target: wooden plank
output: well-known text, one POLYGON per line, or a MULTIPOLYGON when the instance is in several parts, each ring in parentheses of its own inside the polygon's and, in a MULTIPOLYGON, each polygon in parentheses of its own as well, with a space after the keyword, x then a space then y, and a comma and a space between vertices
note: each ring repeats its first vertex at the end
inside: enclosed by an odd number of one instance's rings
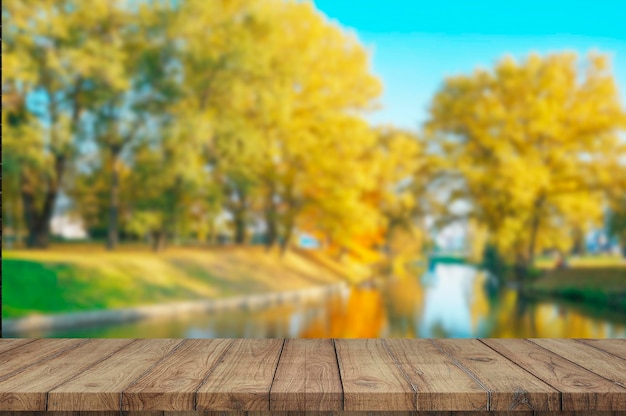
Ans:
POLYGON ((490 412, 453 412, 450 416, 614 416, 614 412, 607 411, 589 412, 581 412, 567 411, 563 412, 559 411, 538 411, 534 412, 530 411, 494 411, 490 412))
POLYGON ((18 347, 35 341, 37 339, 29 339, 25 338, 21 339, 17 338, 0 338, 0 354, 2 354, 18 347))
POLYGON ((396 365, 395 360, 389 353, 381 339, 336 339, 335 343, 344 393, 344 411, 403 411, 416 409, 416 393, 414 388, 396 365))
POLYGON ((484 343, 556 389, 562 392, 562 410, 573 411, 610 411, 626 409, 626 389, 619 386, 567 360, 556 354, 526 340, 516 339, 483 339, 484 343))
MULTIPOLYGON (((475 412, 471 411, 463 411, 461 412, 452 412, 450 416, 536 416, 543 412, 523 411, 479 411, 475 412)), ((560 415, 560 412, 548 412, 543 416, 560 415)))
POLYGON ((578 412, 574 411, 563 411, 559 412, 535 412, 535 416, 614 416, 619 414, 619 412, 603 411, 582 411, 578 412))
POLYGON ((223 359, 215 368, 206 381, 198 390, 196 395, 197 403, 196 410, 229 410, 240 411, 269 410, 270 390, 284 341, 283 339, 239 339, 234 341, 231 347, 225 354, 223 359))
MULTIPOLYGON (((608 412, 604 411, 592 412, 575 412, 571 411, 561 412, 538 412, 516 411, 473 412, 469 411, 453 412, 440 411, 400 412, 308 412, 271 412, 267 411, 235 412, 222 411, 218 412, 205 411, 139 412, 121 412, 106 412, 102 411, 86 412, 60 412, 45 412, 44 415, 51 416, 534 416, 626 416, 626 412, 608 412)), ((0 416, 42 416, 42 412, 0 412, 0 416)))
POLYGON ((275 411, 339 411, 343 409, 343 394, 334 346, 332 339, 293 339, 286 340, 270 392, 270 410, 275 411))
MULTIPOLYGON (((167 412, 159 411, 122 411, 120 415, 120 412, 116 412, 115 415, 110 415, 113 416, 163 416, 165 415, 163 414, 167 412)), ((82 412, 81 415, 84 416, 91 416, 90 413, 92 412, 82 412)), ((202 415, 197 415, 200 416, 202 415)))
POLYGON ((62 384, 49 392, 47 410, 52 411, 120 411, 121 396, 122 391, 180 344, 182 340, 168 339, 142 339, 125 348, 89 369, 70 381, 62 384))
POLYGON ((446 355, 435 347, 430 340, 420 339, 389 339, 383 341, 391 353, 397 360, 399 368, 407 377, 417 391, 417 410, 423 409, 431 411, 474 411, 487 410, 488 404, 488 391, 461 369, 446 355))
POLYGON ((0 410, 23 411, 45 411, 46 395, 48 391, 74 377, 92 365, 107 358, 108 356, 129 345, 134 340, 110 339, 105 342, 97 342, 90 340, 76 348, 64 351, 50 360, 43 361, 24 370, 0 382, 0 410))
MULTIPOLYGON (((252 413, 258 413, 256 412, 234 411, 198 411, 195 413, 199 416, 251 416, 252 413)), ((165 416, 178 416, 172 413, 176 412, 165 412, 165 416)), ((268 415, 271 413, 267 411, 268 415)))
POLYGON ((531 339, 530 341, 547 349, 599 375, 616 383, 622 387, 626 387, 626 361, 609 353, 571 339, 531 339))
MULTIPOLYGON (((246 414, 243 416, 346 416, 343 412, 323 411, 250 411, 248 412, 243 412, 246 414)), ((215 412, 209 412, 212 414, 204 416, 230 416, 234 414, 230 412, 225 412, 221 415, 214 415, 215 412)), ((370 416, 367 414, 363 413, 357 416, 370 416)))
POLYGON ((609 353, 626 360, 626 339, 578 339, 578 341, 609 353))
MULTIPOLYGON (((48 412, 26 411, 15 412, 11 411, 0 411, 0 416, 80 416, 80 412, 48 412)), ((110 414, 106 416, 114 416, 116 415, 110 414)))
POLYGON ((494 351, 476 339, 438 339, 433 341, 443 351, 457 362, 474 378, 490 392, 490 401, 488 410, 509 411, 517 410, 552 411, 560 410, 560 393, 553 388, 494 351))
POLYGON ((8 378, 24 370, 29 367, 53 358, 62 353, 77 347, 89 341, 85 339, 40 339, 33 342, 27 343, 17 348, 0 355, 0 381, 8 378))
POLYGON ((173 352, 147 373, 122 392, 122 409, 138 411, 153 410, 180 411, 190 411, 194 410, 196 391, 234 341, 225 339, 188 339, 173 352))

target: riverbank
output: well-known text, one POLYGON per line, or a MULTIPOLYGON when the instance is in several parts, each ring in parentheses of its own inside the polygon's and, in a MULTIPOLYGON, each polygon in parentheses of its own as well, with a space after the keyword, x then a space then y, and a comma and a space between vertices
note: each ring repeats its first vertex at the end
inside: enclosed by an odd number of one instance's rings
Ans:
POLYGON ((314 261, 311 256, 296 252, 288 252, 283 256, 273 252, 269 254, 261 247, 197 248, 173 248, 159 254, 126 246, 115 252, 108 252, 98 247, 81 245, 74 247, 66 246, 37 251, 4 251, 2 260, 3 278, 3 319, 22 318, 33 315, 46 315, 140 307, 164 303, 202 301, 281 292, 295 291, 345 282, 346 278, 339 265, 327 266, 328 261, 314 261))
POLYGON ((581 266, 548 271, 542 276, 525 286, 521 291, 526 297, 561 298, 569 301, 582 302, 622 312, 626 312, 626 266, 617 265, 609 267, 585 267, 581 266))
POLYGON ((26 317, 3 320, 2 334, 4 337, 23 336, 27 333, 53 331, 126 323, 151 319, 168 318, 174 316, 180 319, 187 315, 236 310, 256 311, 283 304, 296 303, 301 306, 311 303, 317 303, 331 296, 339 294, 346 297, 350 288, 344 282, 331 285, 313 287, 292 291, 230 297, 221 299, 169 303, 137 307, 48 315, 31 315, 26 317))

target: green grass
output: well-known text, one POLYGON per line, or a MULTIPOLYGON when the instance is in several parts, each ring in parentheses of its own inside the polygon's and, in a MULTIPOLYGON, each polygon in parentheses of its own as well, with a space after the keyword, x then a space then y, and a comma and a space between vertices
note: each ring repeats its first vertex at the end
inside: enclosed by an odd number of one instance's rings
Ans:
POLYGON ((135 278, 131 270, 127 276, 120 272, 68 263, 53 263, 16 259, 3 260, 3 317, 8 318, 23 316, 33 312, 46 313, 69 312, 79 310, 104 309, 159 302, 174 299, 196 299, 201 298, 198 293, 187 288, 160 284, 135 278))
POLYGON ((339 274, 296 253, 288 253, 283 257, 255 248, 210 249, 172 249, 158 254, 132 247, 123 248, 117 252, 107 252, 95 246, 76 245, 72 246, 58 246, 52 249, 36 251, 4 251, 2 261, 3 279, 2 290, 2 318, 21 317, 35 313, 48 314, 126 307, 169 302, 224 297, 287 290, 293 290, 315 285, 336 283, 343 279, 339 274))
POLYGON ((596 305, 609 307, 626 313, 626 264, 621 263, 609 266, 596 266, 591 262, 587 261, 574 267, 564 269, 547 271, 544 275, 526 286, 523 291, 528 295, 557 297, 572 301, 583 302, 596 305))

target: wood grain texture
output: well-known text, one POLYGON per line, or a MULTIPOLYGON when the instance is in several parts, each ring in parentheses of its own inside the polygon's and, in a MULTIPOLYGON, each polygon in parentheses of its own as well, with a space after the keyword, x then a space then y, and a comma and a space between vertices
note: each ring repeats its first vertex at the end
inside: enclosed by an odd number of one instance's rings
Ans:
POLYGON ((134 340, 111 339, 104 342, 97 342, 90 340, 73 349, 64 351, 53 358, 29 367, 22 371, 0 382, 0 410, 35 411, 41 411, 46 410, 46 394, 55 387, 76 376, 86 369, 132 343, 134 340))
POLYGON ((143 339, 135 342, 82 373, 70 381, 62 384, 48 392, 48 411, 67 411, 71 410, 86 411, 92 411, 121 410, 120 405, 122 391, 145 372, 153 366, 182 342, 182 340, 166 339, 143 339))
POLYGON ((68 351, 81 345, 89 341, 88 340, 72 339, 40 339, 33 342, 22 345, 17 348, 9 350, 0 355, 0 381, 8 378, 32 366, 45 361, 51 359, 65 351, 68 351))
POLYGON ((416 410, 416 391, 399 368, 381 339, 337 339, 335 342, 344 394, 344 411, 387 411, 392 410, 397 411, 416 410))
POLYGON ((270 393, 270 410, 275 411, 338 411, 343 410, 343 394, 334 345, 332 339, 292 339, 285 341, 270 393))
MULTIPOLYGON (((324 411, 248 411, 250 412, 245 412, 245 416, 335 416, 344 415, 344 412, 324 411)), ((230 412, 220 415, 217 416, 230 416, 230 412)), ((363 412, 360 416, 370 416, 363 412)))
POLYGON ((556 354, 526 340, 520 339, 483 339, 484 343, 518 365, 561 392, 562 396, 562 410, 573 411, 610 411, 626 409, 626 389, 619 386, 587 370, 556 354))
POLYGON ((506 411, 522 410, 545 411, 560 411, 560 395, 558 391, 491 349, 476 339, 439 339, 433 341, 443 351, 456 361, 475 379, 490 392, 489 410, 506 411))
POLYGON ((616 383, 622 387, 626 387, 626 360, 620 358, 614 355, 591 346, 576 341, 571 339, 531 339, 530 341, 547 349, 595 373, 616 383))
POLYGON ((223 360, 217 365, 204 384, 198 389, 196 410, 231 410, 240 411, 269 410, 270 400, 270 390, 284 341, 283 339, 237 339, 225 354, 223 360))
POLYGON ((0 411, 0 416, 120 416, 626 416, 626 411, 609 412, 605 411, 580 412, 568 411, 563 412, 549 411, 541 411, 537 412, 527 411, 462 411, 458 412, 438 411, 385 411, 369 412, 363 411, 325 412, 285 411, 281 412, 259 411, 252 411, 248 412, 240 411, 168 411, 162 412, 156 411, 136 412, 132 411, 128 412, 97 411, 69 412, 60 411, 44 412, 22 412, 0 411))
POLYGON ((0 353, 0 416, 27 416, 48 410, 48 416, 333 416, 356 416, 479 415, 532 414, 546 416, 551 414, 578 415, 626 416, 625 390, 626 360, 622 359, 624 340, 512 340, 500 339, 468 340, 370 339, 327 340, 321 339, 299 340, 265 339, 229 340, 193 339, 182 340, 50 339, 17 343, 0 353))
POLYGON ((11 350, 28 343, 34 342, 37 339, 30 339, 24 338, 20 339, 16 338, 0 338, 0 354, 4 353, 11 350))
POLYGON ((459 367, 446 355, 435 347, 430 340, 422 339, 392 339, 394 340, 382 340, 395 359, 400 370, 407 376, 417 393, 417 410, 423 409, 431 411, 468 411, 487 410, 488 402, 488 392, 478 383, 459 367))
POLYGON ((133 410, 137 411, 154 410, 179 411, 193 411, 195 406, 195 395, 198 388, 210 373, 234 341, 223 339, 187 339, 175 351, 160 362, 147 373, 122 392, 122 410, 133 410))
POLYGON ((626 339, 578 339, 578 341, 609 353, 626 360, 626 339))

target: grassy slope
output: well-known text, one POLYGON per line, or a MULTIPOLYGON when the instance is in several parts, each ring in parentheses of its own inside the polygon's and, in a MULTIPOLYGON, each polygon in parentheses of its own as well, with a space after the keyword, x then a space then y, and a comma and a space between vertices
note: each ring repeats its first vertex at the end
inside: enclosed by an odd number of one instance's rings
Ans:
POLYGON ((265 253, 262 248, 172 249, 156 254, 142 248, 126 248, 110 253, 93 246, 62 246, 43 251, 5 251, 2 258, 3 276, 2 294, 3 304, 2 317, 9 318, 24 316, 31 313, 53 313, 122 307, 173 301, 224 297, 236 295, 300 289, 310 286, 336 283, 344 278, 339 272, 296 253, 286 253, 283 258, 274 253, 265 253))
POLYGON ((558 270, 549 270, 541 277, 527 286, 526 291, 529 295, 550 296, 556 296, 575 301, 582 301, 593 304, 609 306, 626 312, 626 263, 621 258, 603 258, 597 259, 583 258, 571 260, 569 268, 558 270))

